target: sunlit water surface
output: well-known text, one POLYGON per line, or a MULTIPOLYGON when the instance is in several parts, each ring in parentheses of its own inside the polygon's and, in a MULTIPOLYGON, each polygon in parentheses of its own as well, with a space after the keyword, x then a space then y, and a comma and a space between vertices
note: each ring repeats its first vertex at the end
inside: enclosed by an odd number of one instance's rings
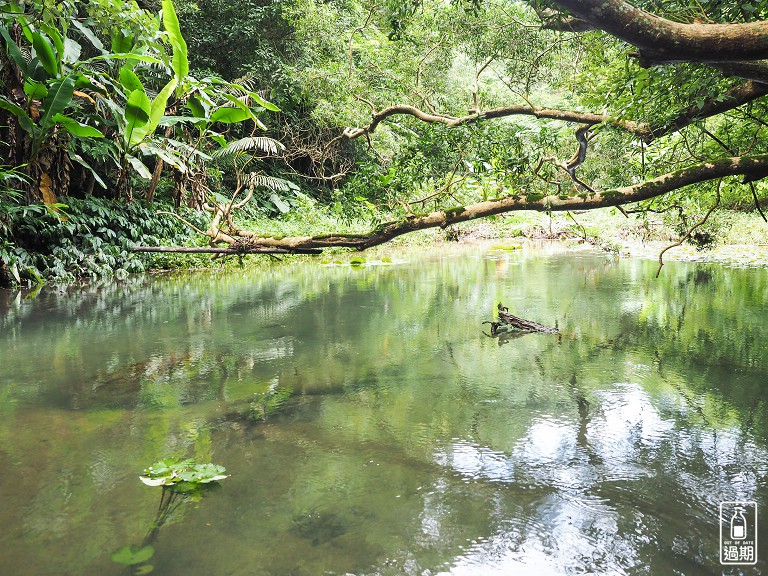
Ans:
MULTIPOLYGON (((138 481, 143 467, 174 454, 223 465, 232 475, 198 501, 185 501, 151 539, 155 554, 135 569, 164 576, 288 575, 719 574, 719 501, 757 501, 763 542, 768 538, 768 411, 768 272, 670 262, 656 281, 655 264, 553 246, 510 251, 470 248, 405 254, 401 263, 353 268, 309 263, 218 275, 142 278, 98 288, 43 291, 32 299, 5 292, 0 300, 0 573, 17 576, 130 574, 110 557, 121 546, 142 544, 152 526, 161 492, 138 481), (493 338, 483 333, 499 301, 518 315, 560 328, 562 334, 493 338)), ((743 568, 744 574, 767 573, 768 547, 759 544, 757 567, 743 568)))

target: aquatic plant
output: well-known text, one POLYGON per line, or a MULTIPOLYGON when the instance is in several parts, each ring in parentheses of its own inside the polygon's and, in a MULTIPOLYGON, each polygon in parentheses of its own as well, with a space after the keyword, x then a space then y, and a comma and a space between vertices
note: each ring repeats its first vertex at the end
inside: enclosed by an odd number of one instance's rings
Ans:
POLYGON ((145 469, 140 479, 143 483, 149 486, 162 486, 176 492, 190 492, 196 488, 200 488, 213 482, 217 482, 228 477, 224 467, 210 463, 204 464, 197 464, 190 459, 183 460, 171 458, 158 461, 145 469))
POLYGON ((140 480, 148 486, 161 486, 162 490, 159 504, 155 518, 141 544, 124 546, 114 552, 111 556, 112 562, 130 567, 131 576, 148 574, 155 568, 146 562, 154 556, 155 550, 152 544, 156 539, 160 529, 169 519, 182 503, 188 500, 200 500, 206 490, 218 485, 219 481, 228 477, 224 467, 210 463, 196 464, 192 459, 166 458, 155 463, 144 470, 140 480))

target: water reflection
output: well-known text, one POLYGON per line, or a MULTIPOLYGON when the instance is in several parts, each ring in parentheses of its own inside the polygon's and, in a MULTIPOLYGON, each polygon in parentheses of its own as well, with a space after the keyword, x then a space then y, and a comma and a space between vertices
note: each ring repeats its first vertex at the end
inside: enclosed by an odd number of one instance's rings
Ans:
MULTIPOLYGON (((66 294, 46 290, 32 300, 0 295, 0 456, 7 472, 0 477, 0 574, 117 574, 109 554, 142 536, 153 516, 156 495, 138 483, 138 472, 156 460, 175 454, 223 464, 233 475, 219 491, 169 520, 158 537, 153 563, 155 574, 372 574, 719 574, 717 508, 720 500, 754 500, 765 509, 768 435, 764 384, 768 371, 768 273, 669 263, 657 282, 652 262, 624 261, 552 245, 543 253, 529 247, 509 254, 483 250, 411 255, 405 265, 372 267, 280 266, 254 274, 142 279, 66 294), (518 315, 561 328, 561 334, 490 339, 480 330, 500 300, 518 315)), ((760 551, 757 572, 764 571, 768 551, 760 551)))

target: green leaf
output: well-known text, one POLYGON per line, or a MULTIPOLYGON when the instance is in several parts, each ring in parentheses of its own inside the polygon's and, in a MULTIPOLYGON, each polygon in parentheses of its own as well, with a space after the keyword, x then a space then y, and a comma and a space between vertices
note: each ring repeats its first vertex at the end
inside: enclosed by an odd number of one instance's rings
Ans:
POLYGON ((54 50, 53 46, 50 41, 41 33, 36 31, 32 33, 33 39, 33 46, 37 56, 46 72, 52 77, 58 76, 59 70, 57 59, 54 50))
POLYGON ((141 81, 132 69, 126 64, 121 67, 119 73, 121 85, 128 91, 131 92, 138 90, 144 93, 145 91, 144 87, 141 81))
POLYGON ((136 157, 129 154, 125 156, 127 160, 137 173, 144 179, 149 180, 152 178, 152 175, 148 168, 136 157))
POLYGON ((47 23, 43 22, 38 25, 49 36, 53 43, 55 55, 56 55, 58 60, 61 60, 65 50, 64 38, 56 27, 47 23))
POLYGON ((162 6, 163 24, 168 34, 173 49, 172 66, 179 82, 189 74, 189 67, 187 45, 182 35, 177 15, 172 0, 162 0, 162 6))
POLYGON ((134 43, 134 39, 133 35, 129 33, 127 34, 120 30, 114 30, 111 36, 111 41, 112 55, 119 53, 125 53, 130 52, 134 43))
POLYGON ((221 122, 227 124, 231 124, 244 121, 250 118, 251 116, 250 112, 242 109, 243 108, 229 107, 221 107, 213 112, 210 117, 211 122, 221 122))
POLYGON ((0 33, 5 41, 6 47, 10 56, 25 77, 29 77, 29 72, 27 64, 17 44, 11 38, 6 27, 2 24, 0 24, 0 33))
POLYGON ((27 132, 34 135, 35 129, 34 131, 35 126, 33 121, 29 116, 24 109, 13 103, 3 96, 0 95, 0 108, 4 109, 14 114, 19 122, 19 125, 27 132))
POLYGON ((81 44, 69 38, 64 38, 64 49, 62 53, 62 61, 69 63, 76 63, 79 59, 82 52, 82 48, 81 44))
POLYGON ((151 544, 143 547, 131 546, 125 546, 114 552, 111 556, 113 562, 124 565, 131 565, 143 563, 148 560, 154 555, 155 551, 151 544))
POLYGON ((84 64, 106 60, 123 60, 141 62, 162 65, 163 61, 152 56, 130 53, 110 53, 100 56, 96 56, 86 60, 81 61, 80 64, 84 64))
POLYGON ((129 95, 124 112, 125 124, 124 142, 130 147, 133 136, 133 134, 137 129, 146 125, 149 120, 151 108, 151 104, 146 94, 143 89, 136 89, 129 95))
POLYGON ((152 102, 148 122, 142 126, 135 128, 129 141, 130 148, 141 142, 145 137, 152 134, 158 126, 160 120, 164 114, 168 99, 175 88, 177 84, 177 78, 172 78, 154 99, 152 102))
POLYGON ((101 41, 91 29, 80 22, 76 19, 72 19, 71 23, 85 38, 89 40, 94 47, 103 54, 105 51, 103 43, 101 41))
POLYGON ((268 110, 275 112, 279 112, 281 109, 271 102, 264 99, 256 92, 248 91, 248 95, 260 106, 268 110))
POLYGON ((140 149, 146 153, 153 154, 161 159, 169 165, 172 166, 182 173, 186 173, 188 168, 183 159, 180 158, 159 147, 143 144, 140 149))
POLYGON ((290 211, 290 206, 277 195, 278 194, 273 193, 269 198, 271 202, 275 205, 280 212, 284 214, 290 211))
POLYGON ((187 105, 195 117, 202 118, 206 118, 206 110, 201 101, 195 96, 190 96, 187 101, 187 105))
POLYGON ((206 118, 202 118, 187 116, 163 116, 158 124, 161 126, 172 126, 178 124, 191 123, 195 124, 206 118))
POLYGON ((72 100, 76 78, 72 75, 68 75, 51 84, 48 94, 43 103, 43 107, 45 111, 39 123, 43 132, 53 125, 52 118, 57 114, 65 110, 72 100))
POLYGON ((36 81, 30 78, 26 78, 24 82, 23 88, 25 93, 29 99, 38 100, 42 100, 49 93, 44 83, 36 81))
POLYGON ((95 128, 79 122, 71 118, 65 116, 59 113, 54 116, 51 120, 56 124, 60 124, 73 135, 79 138, 103 138, 104 136, 100 131, 95 128))
POLYGON ((102 179, 98 174, 80 155, 70 151, 69 155, 71 159, 77 162, 85 168, 89 170, 94 178, 94 179, 102 188, 106 190, 107 186, 102 179))

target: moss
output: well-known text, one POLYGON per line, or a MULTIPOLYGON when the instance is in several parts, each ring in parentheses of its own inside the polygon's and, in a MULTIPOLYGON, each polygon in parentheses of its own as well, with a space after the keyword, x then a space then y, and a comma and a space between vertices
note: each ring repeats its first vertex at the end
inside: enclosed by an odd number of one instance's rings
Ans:
POLYGON ((447 218, 454 218, 460 215, 466 211, 466 208, 463 206, 458 206, 445 210, 445 214, 447 218))

